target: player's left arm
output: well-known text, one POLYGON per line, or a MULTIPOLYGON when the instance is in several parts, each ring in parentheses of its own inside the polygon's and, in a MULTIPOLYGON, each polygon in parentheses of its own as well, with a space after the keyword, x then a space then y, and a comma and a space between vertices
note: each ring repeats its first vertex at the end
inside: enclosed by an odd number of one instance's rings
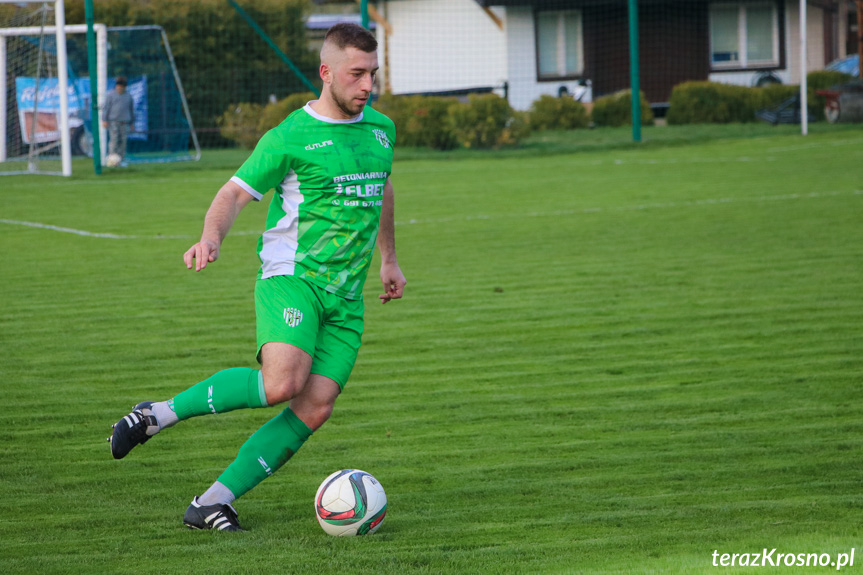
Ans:
POLYGON ((378 237, 377 241, 381 256, 381 269, 380 276, 386 293, 380 295, 379 299, 384 304, 393 299, 398 299, 402 298, 406 280, 401 270, 397 260, 395 244, 394 217, 394 193, 391 181, 387 179, 384 190, 378 237))

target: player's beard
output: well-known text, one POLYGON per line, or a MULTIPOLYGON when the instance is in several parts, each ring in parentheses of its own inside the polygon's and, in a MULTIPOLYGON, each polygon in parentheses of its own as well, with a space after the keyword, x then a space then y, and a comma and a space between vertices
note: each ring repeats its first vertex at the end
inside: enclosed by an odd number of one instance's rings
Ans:
POLYGON ((361 113, 365 104, 362 105, 355 103, 353 98, 346 98, 333 87, 330 92, 333 101, 339 109, 349 117, 355 117, 361 113))

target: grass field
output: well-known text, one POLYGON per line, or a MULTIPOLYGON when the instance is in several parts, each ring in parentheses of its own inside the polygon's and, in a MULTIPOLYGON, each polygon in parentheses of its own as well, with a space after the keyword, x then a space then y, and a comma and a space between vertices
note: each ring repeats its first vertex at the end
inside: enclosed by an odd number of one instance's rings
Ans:
MULTIPOLYGON (((805 139, 788 131, 738 139, 657 138, 641 148, 595 138, 581 152, 549 155, 540 141, 532 153, 402 154, 395 165, 398 255, 409 282, 405 300, 380 307, 375 264, 366 287, 366 331, 358 365, 331 419, 284 469, 236 503, 246 534, 190 532, 180 522, 187 504, 219 475, 248 435, 277 411, 273 408, 197 418, 171 429, 119 462, 111 459, 106 439, 111 424, 139 400, 167 398, 222 368, 255 365, 252 287, 257 264, 254 245, 267 206, 255 203, 241 215, 219 261, 200 275, 185 271, 180 254, 197 239, 209 200, 242 159, 242 152, 209 152, 200 164, 139 167, 89 177, 83 162, 72 179, 11 177, 0 180, 0 563, 4 573, 491 573, 820 573, 836 567, 713 568, 713 553, 847 553, 860 546, 863 511, 863 129, 820 130, 805 139), (325 536, 314 519, 312 500, 319 482, 336 468, 365 468, 386 488, 391 510, 379 533, 369 538, 338 539, 325 536), (83 235, 22 222, 89 232, 83 235)), ((855 565, 843 571, 861 572, 863 549, 856 549, 855 565)))

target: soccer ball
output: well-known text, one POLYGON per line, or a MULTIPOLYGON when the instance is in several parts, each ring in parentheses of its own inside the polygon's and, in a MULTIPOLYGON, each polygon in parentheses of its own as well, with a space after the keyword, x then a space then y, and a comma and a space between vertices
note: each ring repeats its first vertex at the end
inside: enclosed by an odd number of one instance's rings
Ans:
POLYGON ((106 159, 106 163, 108 167, 114 167, 119 166, 122 160, 121 156, 117 154, 109 154, 106 159))
POLYGON ((317 491, 315 499, 315 510, 318 521, 325 532, 334 536, 348 536, 372 534, 379 528, 385 518, 387 507, 387 498, 381 485, 370 473, 354 469, 336 471, 324 480, 317 491))

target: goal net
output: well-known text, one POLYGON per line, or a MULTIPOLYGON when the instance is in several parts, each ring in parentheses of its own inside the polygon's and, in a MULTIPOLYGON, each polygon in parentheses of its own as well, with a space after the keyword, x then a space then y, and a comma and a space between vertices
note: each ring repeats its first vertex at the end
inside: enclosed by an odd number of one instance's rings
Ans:
POLYGON ((0 2, 0 116, 0 174, 21 173, 71 175, 71 138, 70 97, 67 68, 63 5, 62 0, 35 2, 31 0, 14 3, 0 2))
MULTIPOLYGON (((63 149, 71 157, 92 157, 93 147, 86 25, 54 26, 53 2, 42 2, 10 10, 0 1, 0 75, 4 84, 0 123, 3 127, 0 152, 0 174, 25 173, 71 174, 71 161, 67 169, 62 166, 63 149), (66 60, 65 66, 58 65, 61 55, 66 60), (66 89, 60 90, 60 82, 65 81, 66 89)), ((134 102, 135 120, 128 137, 124 161, 129 164, 194 160, 200 159, 200 149, 183 88, 165 31, 159 26, 108 27, 96 23, 97 82, 98 106, 100 111, 106 94, 115 89, 116 77, 127 77, 127 89, 134 102)), ((109 137, 100 120, 98 124, 102 164, 106 164, 109 137)))
POLYGON ((135 124, 128 137, 126 160, 130 163, 145 163, 196 160, 200 158, 200 147, 193 125, 183 86, 174 61, 168 38, 162 26, 141 26, 107 27, 108 48, 107 61, 107 90, 113 90, 116 78, 123 75, 128 81, 127 90, 134 100, 135 112, 135 124))

